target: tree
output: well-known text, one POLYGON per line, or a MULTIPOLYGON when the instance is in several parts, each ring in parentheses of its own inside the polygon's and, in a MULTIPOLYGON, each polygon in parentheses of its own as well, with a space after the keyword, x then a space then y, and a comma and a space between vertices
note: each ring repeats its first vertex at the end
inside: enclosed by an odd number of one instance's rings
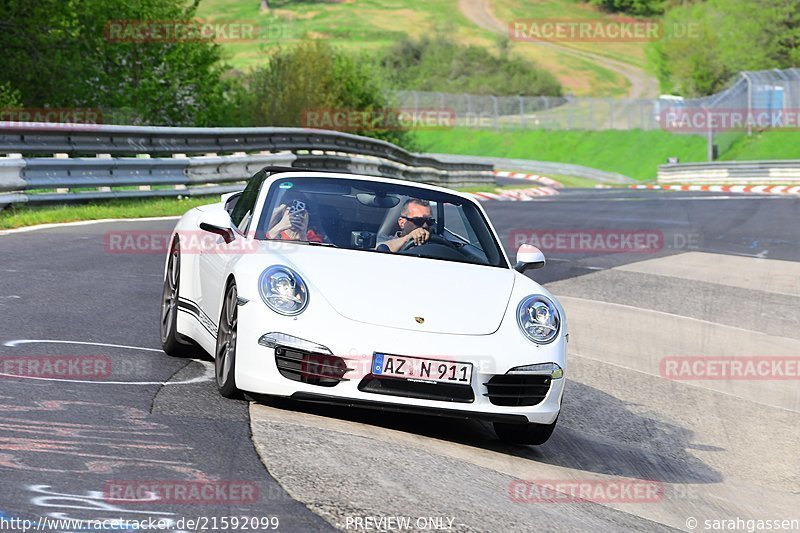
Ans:
POLYGON ((500 95, 560 96, 563 91, 558 81, 547 71, 540 68, 534 63, 511 55, 509 39, 503 38, 498 40, 499 57, 478 46, 465 46, 454 42, 440 35, 417 40, 409 38, 401 39, 379 56, 378 61, 385 75, 394 87, 413 90, 500 95))
POLYGON ((135 37, 110 38, 108 25, 117 22, 129 28, 165 20, 177 25, 191 23, 197 4, 185 4, 183 0, 96 0, 0 0, 0 82, 7 82, 20 91, 24 106, 32 107, 101 107, 106 115, 112 109, 129 111, 133 122, 172 125, 207 124, 221 111, 223 85, 220 81, 220 47, 209 41, 193 41, 177 38, 156 42, 141 41, 135 37))
MULTIPOLYGON (((254 126, 315 126, 308 123, 309 113, 367 112, 367 116, 381 118, 392 111, 379 75, 369 64, 346 55, 324 41, 316 40, 304 40, 294 47, 278 49, 271 57, 268 64, 254 71, 246 77, 237 98, 239 104, 233 106, 246 111, 243 116, 235 119, 254 126)), ((410 149, 415 148, 412 137, 401 128, 383 128, 379 122, 372 126, 347 128, 348 132, 365 135, 400 144, 410 149)))
POLYGON ((0 114, 5 110, 17 108, 21 107, 21 97, 19 91, 13 88, 10 83, 0 83, 0 114))
POLYGON ((664 18, 665 38, 659 42, 652 43, 648 52, 649 61, 660 79, 662 90, 690 96, 708 95, 721 90, 731 78, 741 71, 796 67, 800 65, 800 7, 795 0, 711 0, 703 3, 676 6, 668 11, 664 18))

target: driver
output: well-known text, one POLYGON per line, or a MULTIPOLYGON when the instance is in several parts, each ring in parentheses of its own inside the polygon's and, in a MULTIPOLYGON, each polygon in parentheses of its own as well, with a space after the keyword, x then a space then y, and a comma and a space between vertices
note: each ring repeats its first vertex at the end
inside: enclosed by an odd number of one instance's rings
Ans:
POLYGON ((436 221, 432 216, 431 204, 426 200, 411 198, 405 202, 398 220, 399 231, 392 237, 388 237, 378 238, 379 242, 376 248, 377 251, 388 251, 394 253, 402 249, 408 242, 413 241, 416 246, 426 243, 430 236, 430 229, 436 221))

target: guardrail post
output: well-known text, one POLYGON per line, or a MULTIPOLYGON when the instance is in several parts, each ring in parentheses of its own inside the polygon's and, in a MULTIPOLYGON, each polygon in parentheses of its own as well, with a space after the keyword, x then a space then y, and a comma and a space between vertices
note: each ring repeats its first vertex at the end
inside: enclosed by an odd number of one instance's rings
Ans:
POLYGON ((711 163, 714 159, 713 142, 713 131, 711 123, 710 111, 707 111, 706 121, 708 125, 707 134, 707 161, 711 163))
MULTIPOLYGON (((56 159, 69 159, 69 154, 65 153, 56 153, 52 155, 56 159)), ((65 194, 70 192, 70 189, 61 187, 62 188, 57 188, 55 189, 57 194, 65 194)))
MULTIPOLYGON (((98 159, 111 159, 111 154, 105 153, 99 153, 94 155, 98 159)), ((99 192, 111 192, 112 188, 109 186, 99 186, 98 189, 99 192)))
POLYGON ((746 72, 742 72, 742 76, 745 78, 747 85, 747 125, 747 135, 752 137, 752 122, 750 118, 752 114, 752 81, 750 77, 746 72))

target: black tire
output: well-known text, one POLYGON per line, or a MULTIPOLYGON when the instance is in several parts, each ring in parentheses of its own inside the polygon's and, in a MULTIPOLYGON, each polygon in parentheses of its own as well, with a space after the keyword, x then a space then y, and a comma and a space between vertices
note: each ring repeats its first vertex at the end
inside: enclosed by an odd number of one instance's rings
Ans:
POLYGON ((217 337, 217 342, 214 360, 215 364, 215 373, 218 389, 222 397, 240 399, 242 395, 235 383, 236 346, 238 335, 238 297, 235 283, 231 282, 226 289, 221 312, 217 337))
POLYGON ((180 246, 177 239, 173 242, 170 252, 162 295, 160 334, 162 348, 166 354, 175 357, 188 357, 193 354, 194 348, 191 344, 187 344, 177 330, 177 320, 179 300, 180 274, 180 246))
POLYGON ((522 424, 510 424, 497 422, 493 423, 494 428, 497 435, 502 441, 513 444, 542 445, 550 438, 556 426, 557 420, 550 424, 536 424, 532 423, 522 424))

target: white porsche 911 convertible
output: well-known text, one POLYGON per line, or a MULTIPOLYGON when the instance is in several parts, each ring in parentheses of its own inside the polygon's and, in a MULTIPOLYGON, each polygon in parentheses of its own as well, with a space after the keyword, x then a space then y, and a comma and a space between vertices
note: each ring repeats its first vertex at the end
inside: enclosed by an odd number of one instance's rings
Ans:
POLYGON ((434 186, 372 176, 267 167, 251 178, 243 192, 223 195, 222 202, 189 210, 176 225, 166 263, 160 337, 166 354, 186 357, 201 348, 214 357, 218 389, 224 397, 238 397, 242 391, 319 402, 492 421, 499 438, 514 443, 542 444, 550 437, 558 419, 565 380, 567 331, 563 307, 544 288, 523 274, 526 269, 543 267, 546 259, 538 249, 525 244, 518 250, 515 263, 510 263, 480 204, 467 195, 434 186))

